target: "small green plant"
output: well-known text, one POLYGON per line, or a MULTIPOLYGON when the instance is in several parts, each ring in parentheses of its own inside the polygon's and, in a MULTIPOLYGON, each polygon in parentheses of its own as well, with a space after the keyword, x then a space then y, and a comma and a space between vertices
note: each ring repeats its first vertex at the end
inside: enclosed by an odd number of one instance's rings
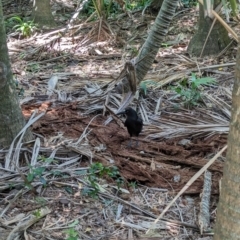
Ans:
POLYGON ((33 215, 38 218, 42 217, 41 216, 41 212, 40 209, 37 209, 34 213, 33 211, 33 215))
POLYGON ((95 175, 98 174, 101 178, 104 175, 108 175, 109 177, 116 178, 119 174, 119 172, 116 166, 107 167, 103 166, 104 165, 98 162, 93 164, 92 164, 89 170, 89 172, 91 175, 95 175))
POLYGON ((100 185, 98 183, 98 178, 101 177, 106 176, 110 177, 116 181, 118 188, 123 184, 123 180, 116 166, 106 167, 104 166, 100 163, 96 163, 92 164, 89 170, 89 173, 88 180, 92 188, 93 189, 84 189, 83 194, 85 194, 89 195, 94 198, 98 197, 97 196, 97 194, 101 189, 100 185))
POLYGON ((197 5, 198 1, 196 0, 181 0, 181 4, 182 3, 184 7, 189 8, 197 5))
POLYGON ((129 10, 140 10, 146 8, 146 6, 149 6, 151 2, 150 0, 126 0, 125 3, 126 9, 129 10))
POLYGON ((79 239, 78 232, 73 228, 69 228, 71 229, 68 229, 64 231, 67 235, 67 236, 66 240, 78 240, 79 239))
POLYGON ((64 188, 67 193, 72 194, 73 194, 73 188, 69 186, 65 186, 64 188))
POLYGON ((127 59, 128 58, 133 58, 137 56, 139 51, 137 47, 133 46, 132 46, 128 47, 127 59))
POLYGON ((8 20, 9 24, 8 22, 9 26, 11 22, 11 26, 13 22, 17 23, 12 27, 12 29, 16 29, 16 31, 20 33, 23 37, 27 37, 31 36, 33 32, 37 29, 37 25, 32 22, 34 21, 25 21, 21 18, 18 16, 14 16, 8 20))
POLYGON ((93 5, 92 1, 88 1, 84 4, 82 12, 88 16, 89 16, 94 13, 95 10, 93 5))
MULTIPOLYGON (((9 183, 8 185, 10 190, 12 190, 14 188, 15 184, 13 183, 9 183)), ((17 184, 16 183, 16 185, 17 185, 17 184)))
POLYGON ((9 33, 11 32, 13 28, 16 24, 16 22, 17 21, 13 20, 13 18, 9 18, 5 20, 5 24, 6 32, 9 33))
MULTIPOLYGON (((58 162, 52 158, 48 158, 44 156, 40 156, 42 155, 38 156, 38 160, 41 162, 45 163, 49 163, 50 164, 56 162, 54 163, 58 162)), ((61 171, 57 170, 51 170, 50 173, 51 173, 55 176, 63 177, 63 173, 61 171)))
POLYGON ((83 188, 82 194, 85 195, 89 196, 90 197, 96 199, 98 198, 98 195, 97 195, 99 191, 99 187, 97 186, 93 187, 92 189, 88 188, 83 188))
POLYGON ((58 177, 56 176, 60 177, 63 177, 63 173, 61 171, 57 170, 53 170, 49 172, 53 174, 53 176, 58 177))
POLYGON ((161 47, 162 47, 166 48, 170 46, 170 44, 166 43, 161 43, 161 47))
POLYGON ((29 63, 27 66, 26 71, 30 72, 35 73, 39 72, 41 69, 40 65, 37 63, 29 63))
POLYGON ((36 197, 35 199, 36 203, 42 206, 46 206, 47 202, 47 200, 46 200, 42 197, 36 197))
POLYGON ((121 11, 120 6, 115 2, 111 0, 102 0, 98 1, 94 0, 95 1, 87 1, 84 5, 83 9, 83 13, 89 16, 95 12, 96 11, 97 11, 99 15, 103 15, 107 18, 111 15, 115 15, 121 11))
POLYGON ((202 100, 201 89, 205 86, 207 85, 216 83, 215 79, 214 79, 210 77, 201 78, 197 78, 196 74, 192 73, 192 74, 189 80, 188 79, 184 79, 177 87, 173 87, 173 90, 180 95, 180 96, 183 101, 183 103, 184 107, 191 108, 198 105, 202 100))
POLYGON ((66 240, 78 240, 79 238, 78 232, 73 228, 80 223, 78 222, 80 221, 76 220, 68 226, 70 227, 70 228, 64 231, 67 235, 67 236, 66 240))
POLYGON ((137 187, 137 182, 136 181, 132 181, 128 183, 129 187, 133 188, 134 189, 138 188, 137 187))
POLYGON ((16 79, 12 80, 14 81, 17 93, 19 97, 25 96, 24 95, 24 90, 22 86, 20 85, 18 80, 16 79))
POLYGON ((157 83, 151 80, 144 80, 146 81, 142 81, 140 84, 140 93, 144 96, 146 96, 147 95, 148 87, 152 86, 156 86, 157 84, 157 83))
POLYGON ((32 183, 34 179, 38 177, 41 182, 45 187, 46 185, 46 181, 42 176, 43 172, 45 171, 45 167, 43 167, 33 168, 31 165, 30 167, 30 171, 27 175, 27 176, 26 180, 25 185, 31 188, 32 187, 31 184, 32 183))

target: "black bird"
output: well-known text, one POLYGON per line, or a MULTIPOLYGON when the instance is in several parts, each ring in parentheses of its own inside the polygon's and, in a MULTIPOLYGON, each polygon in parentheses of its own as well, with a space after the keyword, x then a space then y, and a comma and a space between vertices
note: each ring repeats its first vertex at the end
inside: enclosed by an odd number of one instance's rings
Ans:
MULTIPOLYGON (((124 124, 127 129, 130 136, 130 137, 135 136, 139 137, 138 136, 141 131, 142 131, 143 123, 142 119, 139 117, 138 116, 136 111, 130 107, 128 107, 123 111, 118 113, 117 115, 124 114, 127 116, 127 117, 124 124)), ((128 146, 131 147, 131 138, 128 146)), ((138 141, 137 139, 136 146, 138 145, 138 141)))

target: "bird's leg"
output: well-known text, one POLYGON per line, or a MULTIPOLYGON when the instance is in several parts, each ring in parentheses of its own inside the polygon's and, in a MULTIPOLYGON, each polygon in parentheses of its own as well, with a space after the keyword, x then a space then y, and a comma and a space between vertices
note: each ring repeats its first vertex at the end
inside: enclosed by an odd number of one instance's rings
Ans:
POLYGON ((139 140, 138 142, 138 138, 137 136, 136 145, 134 146, 138 147, 139 143, 138 145, 139 140))
POLYGON ((132 139, 130 137, 130 140, 127 146, 129 148, 131 148, 132 143, 132 139))

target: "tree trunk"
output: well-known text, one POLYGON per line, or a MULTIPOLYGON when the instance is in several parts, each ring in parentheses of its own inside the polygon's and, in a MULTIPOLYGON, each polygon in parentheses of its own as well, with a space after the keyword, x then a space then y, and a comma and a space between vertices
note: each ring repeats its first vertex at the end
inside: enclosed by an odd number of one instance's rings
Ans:
POLYGON ((51 11, 50 0, 34 0, 33 5, 32 17, 34 22, 35 23, 36 23, 40 26, 55 27, 56 25, 51 11))
POLYGON ((150 3, 150 7, 154 9, 155 10, 159 11, 163 3, 163 0, 154 0, 150 3))
MULTIPOLYGON (((204 11, 203 6, 199 3, 200 8, 199 10, 198 29, 190 41, 187 51, 190 55, 199 56, 212 55, 220 53, 230 42, 230 39, 227 31, 218 20, 215 23, 211 31, 210 29, 211 28, 213 21, 214 20, 208 17, 204 17, 204 11), (207 39, 207 35, 208 39, 205 46, 204 48, 205 40, 207 39), (209 36, 208 37, 209 32, 210 30, 211 32, 209 36), (202 51, 203 47, 204 49, 202 53, 202 51)), ((219 0, 215 0, 214 2, 217 7, 220 2, 219 0)))
POLYGON ((225 162, 223 174, 222 185, 221 189, 220 198, 217 210, 217 218, 215 228, 214 240, 235 240, 240 239, 240 229, 239 225, 240 221, 240 157, 239 159, 240 144, 240 103, 240 44, 238 44, 238 49, 236 63, 236 70, 235 79, 232 97, 232 115, 230 123, 230 130, 228 138, 228 142, 227 161, 225 162))
MULTIPOLYGON (((2 4, 1 0, 0 1, 0 60, 0 148, 9 146, 14 138, 19 132, 23 127, 25 125, 25 121, 23 116, 21 110, 18 100, 18 97, 15 90, 16 85, 14 83, 10 64, 9 59, 6 38, 2 8, 2 4)), ((30 132, 25 140, 31 136, 30 132)))
POLYGON ((152 27, 147 39, 142 47, 140 52, 138 55, 136 60, 137 64, 136 70, 137 76, 137 83, 140 83, 144 78, 150 68, 151 67, 154 60, 163 40, 168 31, 168 28, 175 13, 176 8, 177 6, 178 0, 164 0, 164 1, 153 26, 152 27))

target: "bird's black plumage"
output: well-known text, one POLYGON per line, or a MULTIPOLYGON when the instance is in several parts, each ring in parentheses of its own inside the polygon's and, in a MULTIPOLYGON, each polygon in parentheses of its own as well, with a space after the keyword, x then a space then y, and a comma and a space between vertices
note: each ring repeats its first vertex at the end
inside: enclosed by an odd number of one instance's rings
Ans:
MULTIPOLYGON (((141 131, 142 131, 143 123, 142 119, 139 117, 138 116, 136 111, 130 107, 128 107, 123 111, 118 113, 117 115, 124 114, 127 116, 127 117, 124 124, 127 128, 128 132, 130 136, 130 137, 135 136, 139 137, 138 136, 141 131)), ((130 144, 131 146, 131 141, 130 144)), ((137 143, 138 145, 138 142, 137 143)))

